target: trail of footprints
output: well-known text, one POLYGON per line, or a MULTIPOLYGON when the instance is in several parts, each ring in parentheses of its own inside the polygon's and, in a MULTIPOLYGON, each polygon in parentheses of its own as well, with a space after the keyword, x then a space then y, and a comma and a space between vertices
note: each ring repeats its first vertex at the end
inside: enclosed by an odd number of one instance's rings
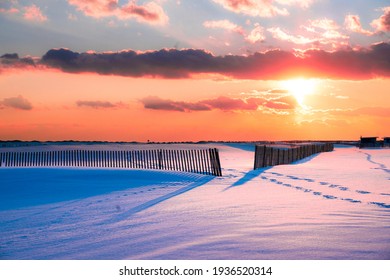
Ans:
MULTIPOLYGON (((165 185, 151 186, 150 188, 146 189, 145 188, 137 191, 132 191, 131 193, 132 195, 136 195, 153 191, 159 189, 165 189, 169 187, 174 187, 182 185, 179 183, 173 182, 165 185)), ((122 196, 127 196, 127 194, 126 194, 122 196)))
MULTIPOLYGON (((284 177, 290 179, 298 181, 305 181, 311 183, 318 183, 319 185, 327 187, 331 189, 337 189, 341 191, 348 192, 353 192, 364 195, 369 194, 374 194, 382 196, 390 196, 390 193, 375 193, 363 190, 353 190, 347 187, 322 181, 316 182, 316 180, 308 178, 301 178, 296 176, 288 175, 281 174, 281 173, 265 171, 263 174, 267 174, 260 177, 263 180, 267 180, 278 185, 285 187, 293 188, 306 193, 310 193, 316 196, 321 196, 326 199, 335 200, 341 200, 346 201, 352 203, 363 203, 363 201, 355 199, 349 198, 339 197, 322 193, 323 192, 313 190, 313 189, 300 186, 295 186, 291 184, 287 183, 275 178, 271 178, 267 176, 268 174, 273 175, 280 178, 284 177)), ((388 204, 381 202, 368 202, 368 204, 374 205, 378 206, 382 208, 390 208, 390 204, 388 204)))

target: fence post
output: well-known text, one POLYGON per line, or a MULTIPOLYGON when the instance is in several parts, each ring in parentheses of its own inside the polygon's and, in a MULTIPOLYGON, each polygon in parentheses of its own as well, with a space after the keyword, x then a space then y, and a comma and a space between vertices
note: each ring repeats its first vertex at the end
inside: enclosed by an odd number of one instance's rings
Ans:
POLYGON ((219 152, 217 148, 214 148, 216 160, 217 174, 217 176, 222 176, 222 170, 220 161, 219 152))

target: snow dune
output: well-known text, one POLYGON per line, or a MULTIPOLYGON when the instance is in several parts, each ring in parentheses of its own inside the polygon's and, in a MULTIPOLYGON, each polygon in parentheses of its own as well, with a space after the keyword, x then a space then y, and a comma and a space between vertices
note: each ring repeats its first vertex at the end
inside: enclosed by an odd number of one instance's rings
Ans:
MULTIPOLYGON (((253 171, 254 146, 249 144, 214 144, 188 145, 169 145, 168 148, 219 148, 224 177, 215 177, 195 174, 163 171, 105 169, 61 168, 0 168, 0 259, 390 259, 390 149, 361 149, 345 146, 336 146, 334 152, 317 154, 290 165, 282 165, 253 171)), ((46 150, 57 147, 40 147, 46 150)))

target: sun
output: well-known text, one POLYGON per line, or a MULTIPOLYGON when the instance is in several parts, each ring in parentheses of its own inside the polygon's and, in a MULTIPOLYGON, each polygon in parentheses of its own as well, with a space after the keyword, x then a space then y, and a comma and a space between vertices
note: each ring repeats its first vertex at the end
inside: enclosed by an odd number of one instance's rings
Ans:
POLYGON ((305 106, 304 102, 307 95, 313 94, 316 90, 316 88, 318 83, 316 80, 312 79, 305 79, 301 78, 303 79, 299 79, 287 80, 282 82, 282 85, 284 89, 288 90, 288 92, 292 94, 300 106, 303 107, 305 106))

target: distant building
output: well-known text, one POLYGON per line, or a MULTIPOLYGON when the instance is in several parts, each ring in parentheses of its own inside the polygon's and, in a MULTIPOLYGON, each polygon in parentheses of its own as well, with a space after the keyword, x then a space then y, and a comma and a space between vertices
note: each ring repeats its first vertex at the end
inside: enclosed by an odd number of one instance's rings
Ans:
POLYGON ((378 147, 379 145, 378 141, 377 140, 378 137, 360 137, 360 139, 359 148, 370 147, 378 147))
POLYGON ((390 147, 390 137, 384 137, 383 140, 383 146, 386 147, 390 147))

